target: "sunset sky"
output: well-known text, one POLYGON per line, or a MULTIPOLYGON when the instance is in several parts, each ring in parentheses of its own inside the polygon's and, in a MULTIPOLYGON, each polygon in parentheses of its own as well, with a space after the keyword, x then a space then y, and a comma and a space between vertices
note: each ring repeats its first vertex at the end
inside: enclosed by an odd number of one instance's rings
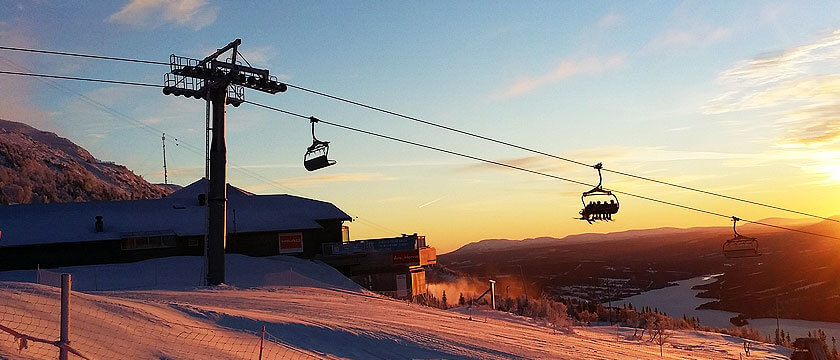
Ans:
MULTIPOLYGON (((1 0, 0 45, 167 61, 171 53, 199 58, 240 37, 242 54, 255 66, 267 68, 284 81, 588 163, 604 162, 605 167, 826 216, 840 214, 840 17, 840 1, 758 1, 609 2, 443 2, 266 2, 265 7, 246 6, 240 1, 150 0, 83 2, 1 0)), ((421 233, 442 252, 485 238, 520 238, 667 226, 728 225, 723 219, 622 196, 616 222, 590 225, 577 219, 583 186, 493 166, 325 126, 315 128, 319 139, 329 141, 337 165, 310 174, 302 166, 303 152, 311 142, 309 122, 246 105, 227 108, 229 183, 257 193, 288 193, 330 201, 360 220, 350 224, 352 239, 421 233)), ((24 122, 69 138, 99 158, 123 164, 153 183, 163 182, 161 134, 132 122, 143 122, 190 146, 204 147, 204 101, 163 95, 158 89, 0 76, 0 118, 24 122)), ((248 90, 245 99, 336 122, 586 182, 597 183, 595 170, 492 144, 292 89, 272 96, 248 90)), ((19 71, 160 83, 168 67, 0 51, 0 70, 19 71)), ((604 186, 749 219, 793 215, 605 173, 604 186)), ((170 181, 186 185, 204 175, 203 157, 171 141, 166 147, 170 181)))

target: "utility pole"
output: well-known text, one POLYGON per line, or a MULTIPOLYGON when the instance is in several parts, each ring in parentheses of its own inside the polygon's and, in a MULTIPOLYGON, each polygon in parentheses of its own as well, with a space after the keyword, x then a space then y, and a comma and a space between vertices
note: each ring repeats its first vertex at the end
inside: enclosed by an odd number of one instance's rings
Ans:
POLYGON ((168 184, 167 164, 166 161, 165 143, 166 139, 165 137, 165 133, 162 134, 162 139, 163 159, 164 180, 164 184, 168 184))
POLYGON ((238 48, 242 39, 237 39, 201 60, 188 58, 174 55, 170 55, 170 72, 165 75, 164 95, 184 96, 207 100, 211 103, 212 117, 212 138, 210 146, 210 157, 208 207, 208 227, 205 248, 207 256, 207 285, 219 285, 225 281, 225 265, 224 258, 226 243, 226 146, 224 133, 225 129, 225 106, 229 104, 238 107, 244 100, 244 87, 272 94, 285 91, 288 86, 277 81, 276 77, 270 75, 268 70, 244 66, 237 62, 238 48), (216 58, 230 50, 230 61, 220 61, 216 58))
POLYGON ((611 303, 612 297, 611 283, 609 279, 605 279, 605 280, 607 284, 608 307, 609 307, 609 317, 610 327, 613 323, 612 309, 613 310, 611 303))
POLYGON ((491 304, 491 308, 494 310, 496 310, 495 292, 495 281, 491 279, 490 281, 489 279, 490 285, 491 304))
POLYGON ((776 296, 775 298, 775 302, 776 322, 777 327, 776 332, 776 336, 779 337, 780 331, 779 311, 779 305, 778 296, 776 296))

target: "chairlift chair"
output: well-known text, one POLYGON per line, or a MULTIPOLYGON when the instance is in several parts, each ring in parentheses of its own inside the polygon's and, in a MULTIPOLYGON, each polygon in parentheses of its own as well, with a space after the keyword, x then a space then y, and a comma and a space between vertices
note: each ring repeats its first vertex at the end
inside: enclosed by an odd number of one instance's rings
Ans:
POLYGON ((312 129, 312 137, 313 141, 312 145, 308 147, 304 157, 304 167, 309 171, 313 171, 336 164, 336 160, 328 160, 329 142, 327 141, 320 141, 315 136, 314 124, 320 120, 314 117, 310 117, 310 121, 312 129))
POLYGON ((756 257, 761 255, 758 251, 758 243, 757 238, 745 236, 738 233, 736 229, 737 221, 742 220, 737 217, 732 216, 734 237, 726 241, 723 245, 722 249, 723 255, 727 258, 741 258, 756 257))
POLYGON ((591 224, 596 221, 612 221, 612 216, 618 212, 619 208, 619 202, 617 197, 610 191, 602 188, 602 174, 601 176, 602 163, 598 163, 594 167, 598 172, 599 178, 599 182, 597 186, 590 190, 582 193, 581 200, 584 208, 579 212, 581 216, 579 219, 584 220, 591 224))

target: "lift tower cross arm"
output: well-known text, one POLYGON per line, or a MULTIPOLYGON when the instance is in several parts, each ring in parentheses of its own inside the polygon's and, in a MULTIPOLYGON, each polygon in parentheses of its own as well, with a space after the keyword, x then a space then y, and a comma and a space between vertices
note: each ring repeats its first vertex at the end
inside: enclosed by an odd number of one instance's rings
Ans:
POLYGON ((286 91, 287 85, 280 82, 265 69, 259 69, 237 63, 238 48, 242 39, 237 39, 201 60, 173 55, 170 56, 170 72, 165 74, 163 93, 169 95, 191 97, 210 101, 212 110, 212 136, 210 148, 210 160, 208 206, 208 226, 205 246, 207 257, 207 273, 206 280, 208 285, 218 285, 225 282, 225 266, 224 257, 226 241, 226 148, 224 132, 225 124, 225 105, 239 106, 244 100, 244 89, 248 88, 272 94, 286 91), (219 61, 218 57, 230 50, 231 55, 228 61, 219 61))

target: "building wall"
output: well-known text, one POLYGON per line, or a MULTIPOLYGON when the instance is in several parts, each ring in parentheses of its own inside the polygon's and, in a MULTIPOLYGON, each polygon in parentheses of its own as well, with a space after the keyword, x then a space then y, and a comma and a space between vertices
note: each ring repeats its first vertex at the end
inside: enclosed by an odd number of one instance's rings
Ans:
POLYGON ((375 271, 361 272, 357 272, 348 276, 355 282, 372 291, 398 298, 410 298, 414 296, 426 293, 425 272, 424 268, 420 267, 411 267, 400 266, 394 267, 389 270, 381 269, 375 271))
POLYGON ((425 269, 422 267, 413 267, 409 269, 411 276, 411 286, 412 296, 422 295, 426 293, 426 282, 425 269))
POLYGON ((188 238, 177 238, 176 247, 160 249, 148 249, 122 250, 122 240, 114 240, 72 243, 64 243, 0 248, 0 271, 13 270, 34 269, 38 266, 45 268, 51 268, 67 266, 88 265, 112 263, 127 263, 161 257, 189 255, 203 255, 203 250, 200 243, 190 247, 188 238))
POLYGON ((317 220, 316 222, 324 228, 318 232, 318 236, 310 241, 304 241, 304 251, 308 254, 322 254, 322 244, 329 243, 342 242, 342 227, 343 221, 339 220, 317 220))
MULTIPOLYGON (((114 240, 49 244, 0 248, 0 271, 34 269, 38 266, 45 268, 86 265, 135 262, 155 258, 175 256, 204 256, 203 244, 204 236, 193 237, 176 237, 176 247, 147 249, 123 249, 124 244, 122 239, 114 240)), ((314 257, 321 253, 322 243, 341 242, 341 220, 319 222, 325 229, 314 230, 228 234, 226 248, 226 252, 254 256, 269 256, 279 254, 279 233, 299 232, 303 233, 303 252, 290 254, 309 258, 314 257)))
POLYGON ((291 253, 286 255, 296 255, 309 258, 322 254, 322 243, 341 242, 341 227, 342 221, 338 220, 331 220, 329 221, 317 221, 324 229, 296 230, 291 230, 278 232, 244 233, 229 234, 227 240, 226 252, 242 254, 252 256, 269 256, 279 254, 279 243, 278 234, 285 233, 302 233, 303 239, 303 251, 300 253, 291 253))

